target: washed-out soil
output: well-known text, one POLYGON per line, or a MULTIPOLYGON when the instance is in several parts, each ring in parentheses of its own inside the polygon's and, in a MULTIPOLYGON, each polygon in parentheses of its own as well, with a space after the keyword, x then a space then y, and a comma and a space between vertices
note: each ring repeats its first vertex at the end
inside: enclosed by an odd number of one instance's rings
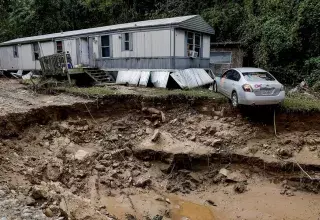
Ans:
POLYGON ((91 100, 80 101, 66 105, 49 105, 31 109, 27 111, 10 113, 0 116, 0 219, 74 219, 78 220, 117 219, 284 219, 319 219, 320 211, 320 115, 316 113, 305 114, 276 112, 276 135, 274 124, 274 109, 251 110, 251 114, 245 114, 241 111, 231 109, 227 103, 223 104, 210 99, 179 96, 157 97, 147 97, 131 95, 120 95, 91 100))

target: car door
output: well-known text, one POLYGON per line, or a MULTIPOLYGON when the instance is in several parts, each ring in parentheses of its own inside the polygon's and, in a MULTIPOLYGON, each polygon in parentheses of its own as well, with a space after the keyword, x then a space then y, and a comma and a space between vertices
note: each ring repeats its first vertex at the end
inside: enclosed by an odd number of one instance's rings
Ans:
POLYGON ((226 76, 226 79, 224 84, 225 94, 227 97, 231 97, 231 95, 233 88, 235 80, 234 78, 235 78, 236 71, 234 70, 229 70, 226 76))
POLYGON ((220 83, 220 92, 224 94, 225 95, 227 95, 226 85, 228 80, 227 78, 229 74, 230 75, 232 70, 229 70, 227 71, 221 76, 220 83))

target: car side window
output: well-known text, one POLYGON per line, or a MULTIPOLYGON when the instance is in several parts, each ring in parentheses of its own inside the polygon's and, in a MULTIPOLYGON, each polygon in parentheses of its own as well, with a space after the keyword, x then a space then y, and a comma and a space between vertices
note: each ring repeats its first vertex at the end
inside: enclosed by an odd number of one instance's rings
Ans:
POLYGON ((227 78, 227 75, 229 71, 225 72, 221 77, 222 78, 227 78))
POLYGON ((233 72, 234 71, 230 70, 226 72, 226 78, 230 80, 234 80, 232 79, 233 77, 233 72))
POLYGON ((238 72, 234 70, 233 73, 233 80, 235 81, 239 81, 241 77, 241 76, 238 72))

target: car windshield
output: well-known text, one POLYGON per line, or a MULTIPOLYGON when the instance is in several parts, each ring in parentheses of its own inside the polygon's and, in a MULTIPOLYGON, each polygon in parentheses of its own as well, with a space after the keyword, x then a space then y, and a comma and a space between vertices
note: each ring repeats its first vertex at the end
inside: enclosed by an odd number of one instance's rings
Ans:
POLYGON ((270 73, 266 72, 246 72, 242 73, 244 77, 247 81, 255 82, 262 81, 275 81, 275 79, 270 73))

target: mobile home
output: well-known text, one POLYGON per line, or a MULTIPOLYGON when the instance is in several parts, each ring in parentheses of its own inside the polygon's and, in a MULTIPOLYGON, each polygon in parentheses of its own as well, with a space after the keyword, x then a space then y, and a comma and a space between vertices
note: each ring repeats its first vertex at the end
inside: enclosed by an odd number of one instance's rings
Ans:
POLYGON ((0 44, 0 70, 16 71, 17 70, 40 70, 39 57, 53 54, 63 52, 69 53, 71 57, 73 66, 79 65, 99 68, 104 70, 113 69, 176 69, 199 68, 209 68, 210 58, 210 35, 214 34, 213 28, 205 22, 201 16, 197 15, 187 16, 144 21, 79 30, 22 38, 11 40, 0 44))

